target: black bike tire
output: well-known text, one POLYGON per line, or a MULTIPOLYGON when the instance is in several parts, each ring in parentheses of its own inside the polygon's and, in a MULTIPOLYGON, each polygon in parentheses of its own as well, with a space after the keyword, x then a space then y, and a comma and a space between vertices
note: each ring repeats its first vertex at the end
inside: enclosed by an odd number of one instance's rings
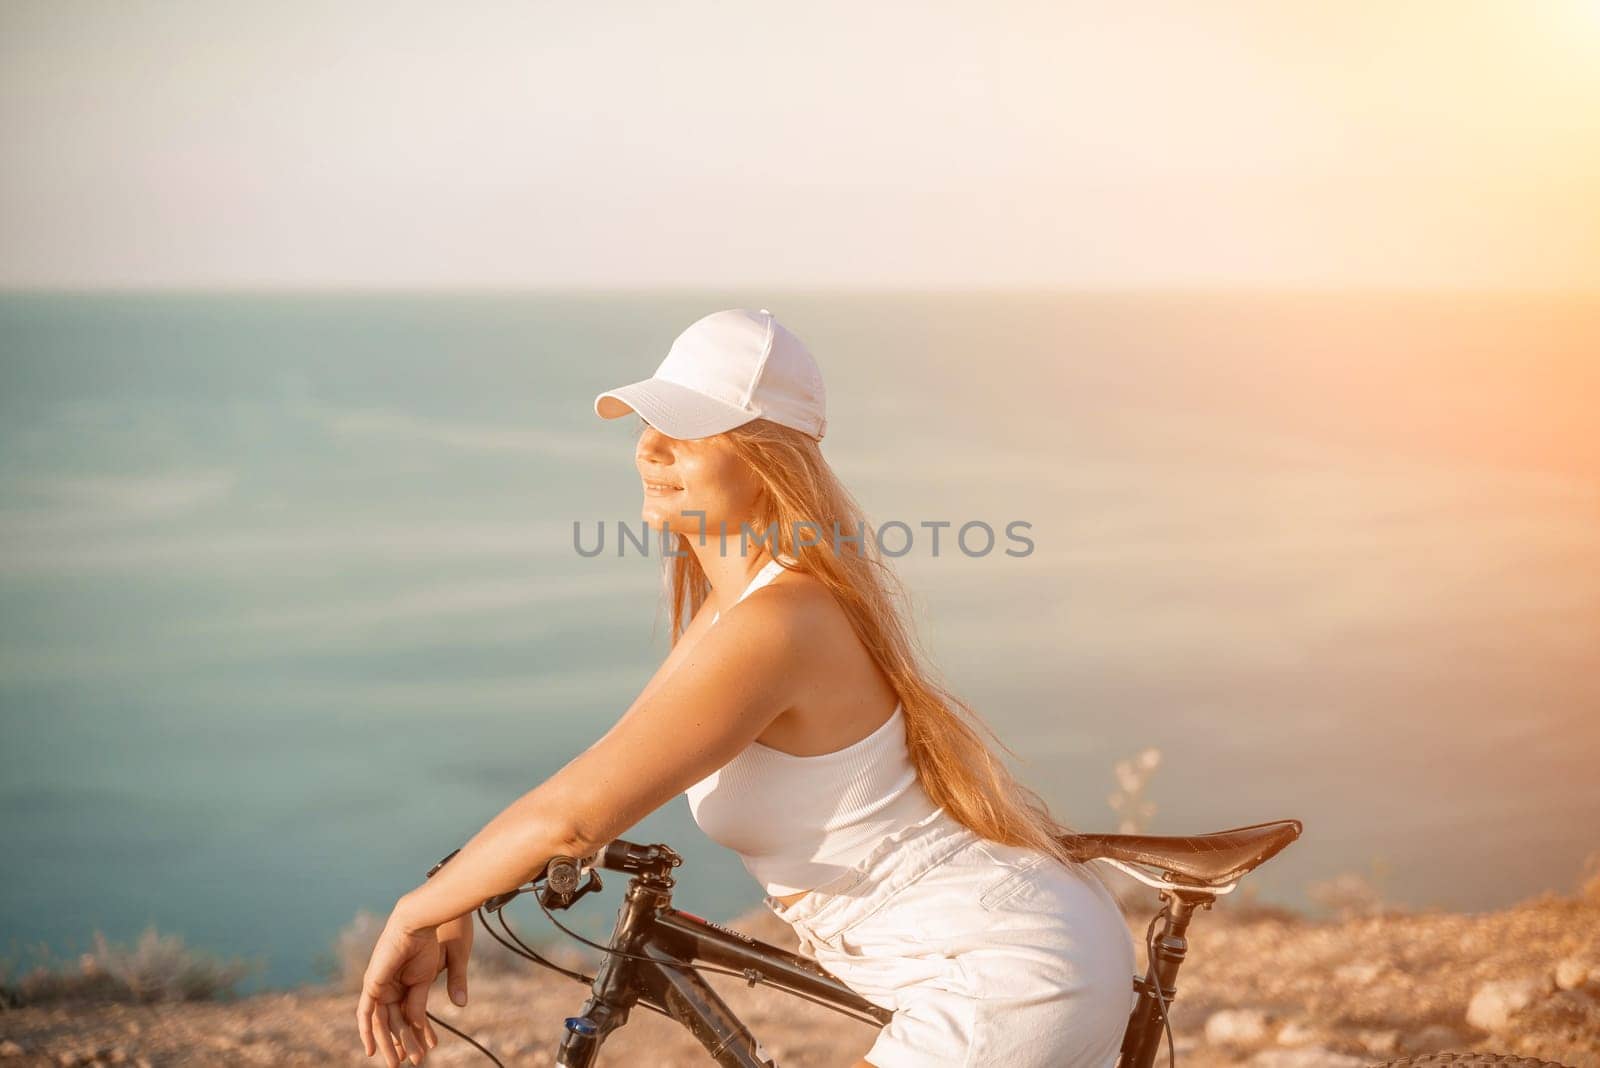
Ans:
POLYGON ((1440 1052, 1386 1062, 1371 1068, 1441 1068, 1446 1065, 1455 1068, 1527 1068, 1571 1068, 1558 1062, 1486 1052, 1440 1052))

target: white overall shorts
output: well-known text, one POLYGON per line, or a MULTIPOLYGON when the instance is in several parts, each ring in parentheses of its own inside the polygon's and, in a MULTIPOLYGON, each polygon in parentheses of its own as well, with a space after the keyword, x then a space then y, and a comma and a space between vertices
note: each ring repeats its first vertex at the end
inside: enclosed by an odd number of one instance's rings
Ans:
POLYGON ((877 1068, 1112 1068, 1137 996, 1132 985, 1137 964, 1132 933, 1107 887, 1081 864, 1064 865, 1039 851, 983 839, 939 809, 882 841, 857 864, 788 907, 768 894, 764 904, 794 928, 806 953, 864 998, 895 1013, 865 1056, 877 1068))

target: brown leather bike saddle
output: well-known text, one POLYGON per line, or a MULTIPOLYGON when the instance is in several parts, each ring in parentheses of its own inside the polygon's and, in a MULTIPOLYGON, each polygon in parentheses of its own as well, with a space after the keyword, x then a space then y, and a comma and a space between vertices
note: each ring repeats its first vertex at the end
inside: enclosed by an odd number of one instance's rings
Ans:
POLYGON ((1275 855, 1299 836, 1302 830, 1301 820, 1272 821, 1193 836, 1165 836, 1081 833, 1060 838, 1075 859, 1082 861, 1105 858, 1151 866, 1167 873, 1168 877, 1179 876, 1203 885, 1224 884, 1250 871, 1275 855))

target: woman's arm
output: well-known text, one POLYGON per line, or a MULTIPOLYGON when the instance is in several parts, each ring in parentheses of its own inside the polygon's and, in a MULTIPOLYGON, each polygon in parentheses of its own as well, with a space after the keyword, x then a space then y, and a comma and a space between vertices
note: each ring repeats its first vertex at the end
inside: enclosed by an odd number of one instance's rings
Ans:
POLYGON ((540 785, 511 804, 477 833, 444 868, 397 901, 394 917, 408 933, 435 926, 476 909, 484 900, 522 885, 537 875, 555 854, 583 857, 593 853, 687 788, 727 763, 793 703, 816 664, 825 590, 776 589, 747 598, 705 633, 675 671, 644 692, 606 734, 540 785))

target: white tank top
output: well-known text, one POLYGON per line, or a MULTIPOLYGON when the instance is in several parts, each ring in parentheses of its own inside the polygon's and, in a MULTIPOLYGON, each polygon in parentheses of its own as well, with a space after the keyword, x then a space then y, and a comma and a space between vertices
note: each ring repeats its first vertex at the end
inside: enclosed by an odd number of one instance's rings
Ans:
MULTIPOLYGON (((782 896, 822 885, 859 861, 883 838, 931 813, 937 807, 918 781, 906 747, 903 707, 898 703, 890 718, 867 736, 839 750, 813 756, 796 756, 753 742, 717 771, 685 790, 695 822, 713 840, 739 854, 748 871, 770 896, 782 896)), ((783 564, 776 558, 760 570, 735 603, 775 578, 783 564)))

